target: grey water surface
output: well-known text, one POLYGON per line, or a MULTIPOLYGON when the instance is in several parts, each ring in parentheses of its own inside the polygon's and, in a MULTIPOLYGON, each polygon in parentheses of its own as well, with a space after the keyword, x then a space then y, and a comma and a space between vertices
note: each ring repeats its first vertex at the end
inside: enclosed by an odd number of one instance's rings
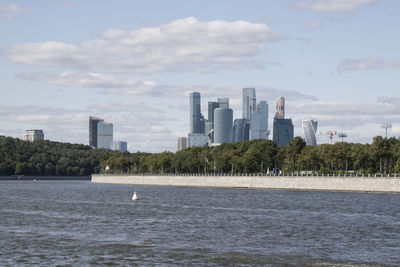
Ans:
POLYGON ((86 181, 40 181, 0 181, 0 266, 60 265, 81 266, 115 265, 136 266, 275 266, 283 265, 308 266, 400 266, 400 194, 382 194, 232 189, 167 187, 96 184, 86 181), (131 198, 135 190, 140 200, 133 202, 131 198))

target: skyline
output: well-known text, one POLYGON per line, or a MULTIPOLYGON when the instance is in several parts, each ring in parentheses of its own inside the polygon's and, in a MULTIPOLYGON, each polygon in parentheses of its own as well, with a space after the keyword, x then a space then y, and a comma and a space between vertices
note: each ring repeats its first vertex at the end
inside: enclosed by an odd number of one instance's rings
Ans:
MULTIPOLYGON (((114 124, 115 139, 128 141, 130 151, 160 152, 165 150, 176 151, 176 139, 189 133, 189 92, 196 91, 201 93, 202 115, 207 116, 207 102, 223 97, 229 97, 234 119, 242 118, 242 88, 253 87, 257 90, 257 101, 266 100, 269 106, 269 129, 271 129, 276 100, 281 96, 286 98, 286 117, 292 118, 295 128, 295 136, 303 136, 301 126, 303 119, 310 117, 318 119, 318 132, 334 130, 347 133, 349 142, 368 143, 377 135, 385 136, 385 131, 379 126, 386 121, 393 125, 387 136, 400 136, 400 110, 399 83, 400 57, 398 53, 400 38, 396 32, 399 25, 397 15, 400 10, 400 2, 392 0, 329 0, 303 1, 286 0, 280 1, 189 1, 183 3, 176 1, 148 1, 144 3, 120 0, 117 4, 104 1, 34 1, 6 1, 0 4, 0 28, 5 35, 0 41, 0 66, 2 73, 0 108, 0 134, 21 138, 26 129, 43 129, 48 140, 87 144, 87 118, 92 115, 114 124)), ((318 143, 329 143, 327 136, 317 136, 318 143)))

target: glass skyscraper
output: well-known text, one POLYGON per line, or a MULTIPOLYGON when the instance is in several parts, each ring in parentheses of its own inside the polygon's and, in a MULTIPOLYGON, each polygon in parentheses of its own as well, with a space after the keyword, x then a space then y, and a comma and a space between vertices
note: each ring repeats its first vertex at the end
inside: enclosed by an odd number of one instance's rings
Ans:
POLYGON ((251 120, 251 117, 254 110, 256 106, 256 93, 255 88, 243 88, 243 95, 242 99, 243 103, 242 108, 243 106, 243 114, 242 118, 245 119, 251 120))
POLYGON ((232 143, 233 139, 233 129, 232 131, 233 125, 233 110, 229 108, 218 108, 214 110, 214 142, 217 144, 228 143, 232 143))
POLYGON ((103 148, 110 149, 112 148, 113 140, 113 125, 114 124, 101 121, 97 123, 97 148, 103 148))
POLYGON ((284 119, 285 117, 285 99, 282 97, 281 97, 277 100, 276 109, 275 118, 280 119, 284 119))
POLYGON ((229 98, 218 98, 217 101, 219 103, 219 107, 222 108, 229 108, 229 98))
POLYGON ((266 101, 261 101, 257 104, 257 108, 252 113, 250 125, 250 138, 251 140, 258 139, 267 139, 268 137, 268 105, 266 101))
POLYGON ((311 146, 315 146, 317 145, 316 134, 318 122, 314 119, 306 119, 302 121, 302 127, 304 135, 307 145, 311 146))
POLYGON ((201 102, 200 93, 198 92, 191 92, 190 95, 190 133, 204 133, 204 127, 202 132, 201 119, 202 115, 201 114, 201 102))
POLYGON ((235 119, 233 127, 233 142, 237 142, 249 140, 250 121, 247 119, 235 119))
POLYGON ((98 140, 97 129, 97 125, 99 122, 103 122, 104 120, 102 119, 90 116, 89 117, 89 145, 92 147, 97 148, 98 146, 98 140))
POLYGON ((278 146, 286 145, 293 139, 294 135, 294 127, 291 119, 280 119, 276 118, 274 119, 273 128, 273 139, 274 143, 278 146))

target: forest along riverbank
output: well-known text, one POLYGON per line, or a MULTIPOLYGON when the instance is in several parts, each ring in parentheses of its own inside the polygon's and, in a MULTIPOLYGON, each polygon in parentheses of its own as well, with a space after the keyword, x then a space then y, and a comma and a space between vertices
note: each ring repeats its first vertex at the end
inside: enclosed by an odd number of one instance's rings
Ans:
POLYGON ((366 192, 400 193, 400 178, 376 177, 347 177, 307 176, 309 177, 301 176, 213 176, 169 175, 110 175, 92 174, 92 182, 97 183, 143 185, 172 186, 199 187, 245 188, 260 189, 308 190, 327 191, 343 191, 366 192))

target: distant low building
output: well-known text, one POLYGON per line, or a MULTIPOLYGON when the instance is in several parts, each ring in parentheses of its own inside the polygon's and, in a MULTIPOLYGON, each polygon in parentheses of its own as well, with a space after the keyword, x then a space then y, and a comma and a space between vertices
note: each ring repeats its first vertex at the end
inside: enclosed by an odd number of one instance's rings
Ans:
POLYGON ((127 152, 127 142, 125 141, 113 141, 113 147, 112 145, 113 150, 116 150, 122 153, 125 152, 127 152))
POLYGON ((207 146, 208 142, 208 138, 206 134, 202 133, 189 133, 188 136, 188 146, 190 147, 194 147, 207 146))
POLYGON ((188 138, 186 137, 180 137, 179 139, 178 137, 177 144, 177 151, 183 150, 187 148, 188 146, 188 138))
POLYGON ((33 130, 26 130, 23 139, 25 141, 31 141, 29 142, 44 140, 44 135, 43 130, 31 129, 33 130))

